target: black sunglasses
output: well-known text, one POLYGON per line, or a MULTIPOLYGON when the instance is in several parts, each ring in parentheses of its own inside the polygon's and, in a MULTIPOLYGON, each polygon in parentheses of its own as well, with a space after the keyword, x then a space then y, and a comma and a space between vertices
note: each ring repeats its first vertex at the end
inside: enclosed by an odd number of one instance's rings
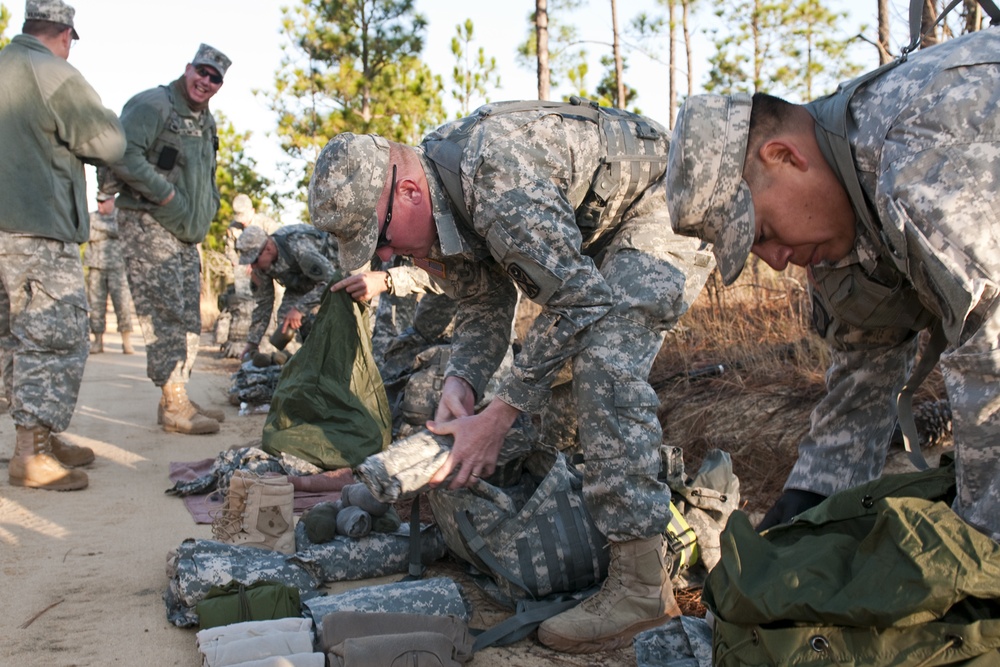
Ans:
POLYGON ((388 246, 390 243, 386 236, 392 217, 394 199, 394 195, 396 184, 396 165, 393 165, 391 187, 385 219, 377 240, 376 246, 376 250, 388 246))
POLYGON ((195 69, 197 74, 201 77, 206 77, 214 84, 218 85, 223 83, 223 77, 204 66, 197 66, 195 69))

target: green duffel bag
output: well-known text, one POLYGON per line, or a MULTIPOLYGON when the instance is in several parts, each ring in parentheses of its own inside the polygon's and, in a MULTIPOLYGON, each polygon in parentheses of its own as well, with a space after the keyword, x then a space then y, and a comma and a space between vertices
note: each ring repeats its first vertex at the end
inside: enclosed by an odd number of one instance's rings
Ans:
POLYGON ((948 505, 954 493, 954 469, 950 465, 931 471, 889 476, 837 494, 788 523, 758 535, 742 512, 734 513, 722 535, 722 558, 707 579, 702 600, 716 618, 713 633, 713 664, 717 667, 770 665, 812 667, 831 665, 912 666, 955 665, 1000 666, 1000 546, 968 525, 948 505))
POLYGON ((204 598, 196 605, 200 629, 222 626, 240 622, 266 620, 301 616, 300 594, 296 588, 275 582, 259 581, 248 586, 234 580, 223 586, 213 586, 204 598))

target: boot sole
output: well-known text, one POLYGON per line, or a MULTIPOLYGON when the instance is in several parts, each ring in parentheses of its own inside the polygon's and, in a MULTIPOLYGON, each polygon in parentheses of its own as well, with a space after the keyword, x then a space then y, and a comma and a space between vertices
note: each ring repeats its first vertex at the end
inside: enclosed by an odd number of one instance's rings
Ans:
POLYGON ((672 618, 681 615, 680 609, 676 608, 676 614, 668 613, 657 619, 648 620, 633 625, 612 636, 592 641, 563 637, 547 631, 540 627, 537 633, 538 640, 547 647, 561 652, 573 654, 585 654, 612 651, 630 645, 636 634, 645 630, 661 626, 672 618))
MULTIPOLYGON (((217 418, 213 416, 203 413, 199 412, 202 416, 211 419, 215 420, 221 424, 225 421, 225 415, 221 413, 221 418, 217 418)), ((163 425, 163 416, 160 408, 157 415, 157 425, 163 425)))
POLYGON ((60 491, 70 491, 86 489, 89 484, 89 480, 81 486, 77 484, 69 484, 65 485, 55 484, 41 484, 32 482, 28 480, 9 478, 9 483, 13 486, 45 490, 60 491))
POLYGON ((202 435, 213 434, 219 432, 218 425, 214 428, 209 427, 207 430, 203 429, 194 429, 186 430, 170 425, 163 423, 162 428, 165 432, 192 435, 202 435))

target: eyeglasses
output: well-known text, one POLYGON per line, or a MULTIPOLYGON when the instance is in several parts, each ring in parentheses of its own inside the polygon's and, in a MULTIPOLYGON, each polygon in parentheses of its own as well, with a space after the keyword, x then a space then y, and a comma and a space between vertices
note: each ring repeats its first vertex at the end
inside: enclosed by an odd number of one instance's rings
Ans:
POLYGON ((207 77, 211 83, 218 85, 223 83, 223 77, 204 66, 197 66, 195 70, 199 77, 207 77))
POLYGON ((391 187, 385 219, 377 240, 376 246, 376 250, 388 246, 390 243, 386 236, 392 217, 394 198, 394 194, 396 186, 396 177, 397 167, 393 164, 391 187))

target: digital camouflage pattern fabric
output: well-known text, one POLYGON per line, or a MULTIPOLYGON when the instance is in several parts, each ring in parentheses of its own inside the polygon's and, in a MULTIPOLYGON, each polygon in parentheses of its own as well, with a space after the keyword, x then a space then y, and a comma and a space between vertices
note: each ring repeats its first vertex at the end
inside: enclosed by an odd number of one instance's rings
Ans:
MULTIPOLYGON (((785 486, 827 496, 880 476, 895 420, 895 400, 914 362, 918 332, 942 326, 948 348, 940 361, 953 414, 954 436, 959 463, 958 494, 953 507, 960 516, 995 539, 1000 539, 1000 402, 995 387, 1000 370, 1000 250, 997 239, 997 185, 1000 181, 1000 118, 992 111, 1000 101, 1000 66, 993 55, 1000 49, 1000 32, 989 28, 910 54, 905 62, 840 88, 844 91, 805 106, 817 121, 817 141, 844 184, 857 183, 858 196, 851 197, 859 221, 854 251, 835 265, 812 266, 813 322, 834 352, 827 376, 828 393, 813 412, 810 434, 800 443, 799 458, 785 486), (851 166, 836 166, 844 142, 849 143, 851 166)), ((703 135, 683 152, 693 158, 699 154, 697 141, 715 143, 703 135)), ((705 169, 702 187, 709 189, 712 175, 705 169)), ((705 133, 726 134, 726 128, 705 129, 705 133)))
POLYGON ((346 611, 404 613, 445 616, 453 615, 467 622, 471 619, 469 607, 459 587, 452 579, 445 576, 414 581, 407 581, 363 587, 335 595, 318 596, 302 602, 319 633, 323 632, 323 620, 327 614, 346 611))

